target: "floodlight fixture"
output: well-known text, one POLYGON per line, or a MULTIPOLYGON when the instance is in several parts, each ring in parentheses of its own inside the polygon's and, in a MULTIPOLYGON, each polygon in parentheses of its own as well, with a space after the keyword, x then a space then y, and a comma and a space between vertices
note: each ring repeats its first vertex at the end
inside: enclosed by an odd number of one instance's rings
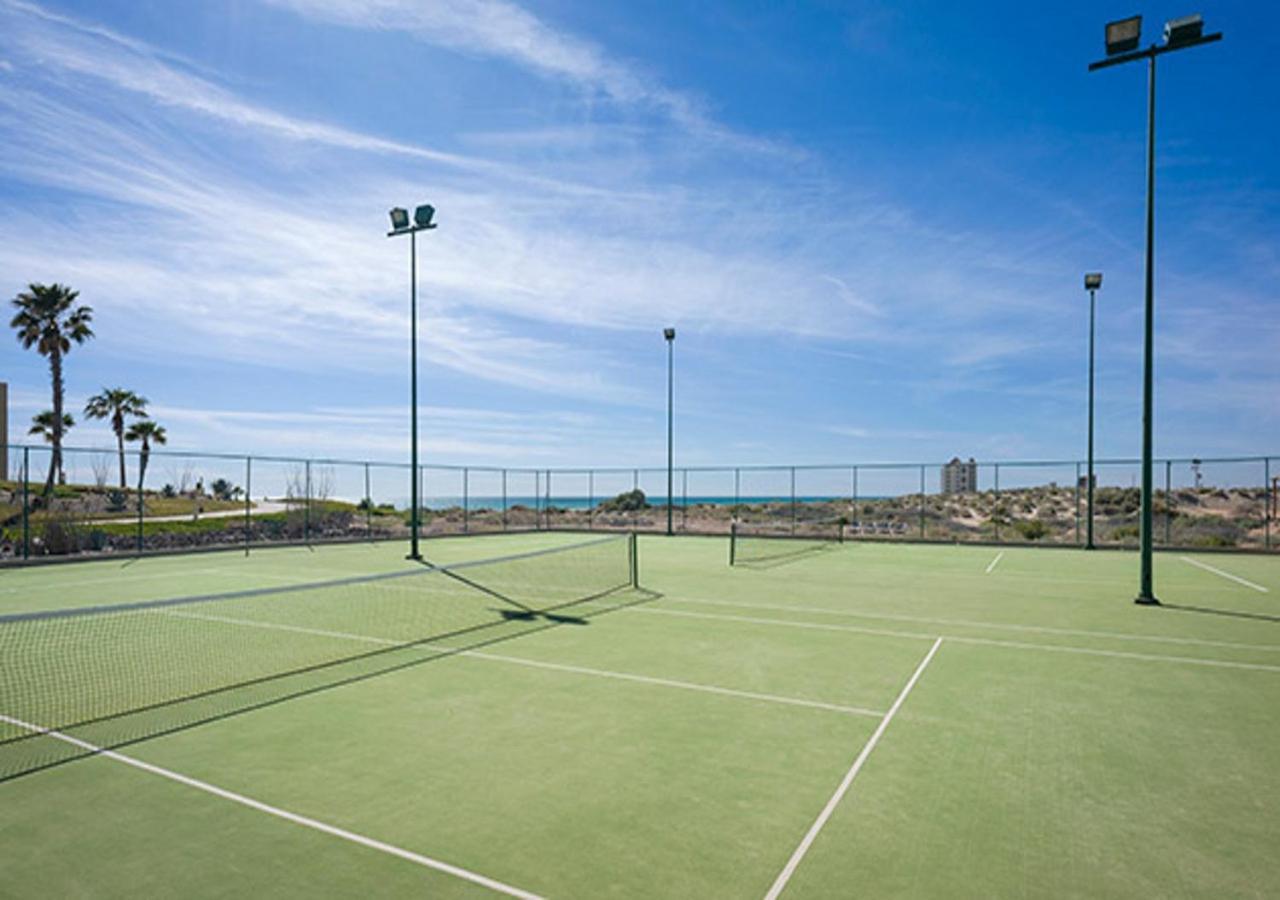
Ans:
POLYGON ((423 229, 428 229, 436 227, 432 222, 435 211, 434 206, 427 204, 416 206, 414 217, 416 227, 423 229))
POLYGON ((1165 44, 1172 48, 1197 41, 1203 36, 1203 20, 1201 14, 1193 14, 1174 19, 1167 22, 1164 29, 1165 44))
POLYGON ((1102 284, 1102 273, 1098 272, 1086 273, 1084 277, 1084 286, 1086 290, 1096 290, 1101 288, 1102 284))
POLYGON ((409 215, 407 210, 403 208, 397 207, 390 210, 389 214, 392 224, 393 231, 400 231, 409 228, 409 215))
POLYGON ((664 329, 664 338, 668 341, 674 340, 676 332, 674 328, 669 327, 664 329))
POLYGON ((1107 23, 1105 30, 1106 51, 1108 56, 1132 51, 1137 48, 1140 41, 1142 16, 1139 15, 1107 23))

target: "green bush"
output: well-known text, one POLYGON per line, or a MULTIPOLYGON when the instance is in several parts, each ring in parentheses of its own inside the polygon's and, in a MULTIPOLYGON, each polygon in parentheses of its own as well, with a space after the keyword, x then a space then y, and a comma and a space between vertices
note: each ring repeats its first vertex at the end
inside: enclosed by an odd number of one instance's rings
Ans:
POLYGON ((1036 541, 1041 539, 1049 534, 1049 528, 1045 522, 1039 519, 1018 521, 1014 526, 1016 531, 1025 539, 1031 541, 1036 541))
POLYGON ((645 510, 651 508, 644 491, 636 489, 631 491, 622 493, 613 498, 600 503, 598 509, 602 512, 633 512, 645 510))

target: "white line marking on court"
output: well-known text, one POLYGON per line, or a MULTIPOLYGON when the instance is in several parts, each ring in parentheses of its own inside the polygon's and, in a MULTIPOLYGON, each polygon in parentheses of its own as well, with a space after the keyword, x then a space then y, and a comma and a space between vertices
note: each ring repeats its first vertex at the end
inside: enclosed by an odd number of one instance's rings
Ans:
POLYGON ((521 665, 669 687, 797 706, 808 707, 850 714, 877 717, 884 715, 881 711, 776 695, 758 693, 687 682, 533 660, 478 651, 460 651, 465 656, 500 661, 521 665))
MULTIPOLYGON (((673 688, 850 714, 877 717, 883 715, 882 711, 818 701, 745 691, 704 684, 534 660, 479 651, 455 649, 446 645, 423 642, 422 648, 440 651, 441 655, 459 655, 487 660, 673 688)), ((390 646, 398 646, 407 642, 362 635, 252 620, 166 610, 156 610, 160 614, 253 627, 294 632, 390 646)))
POLYGON ((883 614, 813 607, 733 601, 724 601, 666 596, 665 600, 672 602, 789 612, 822 614, 856 618, 997 630, 1097 638, 1144 643, 1166 643, 1178 645, 1200 646, 1268 652, 1280 652, 1280 646, 1145 634, 1069 629, 1052 627, 888 614, 883 614))
POLYGON ((539 895, 514 887, 463 868, 261 802, 248 797, 117 752, 105 749, 63 733, 0 714, 0 720, 15 726, 62 741, 100 756, 299 825, 468 881, 502 894, 527 900, 541 900, 539 895))
MULTIPOLYGON (((1024 649, 1032 649, 1134 660, 1166 662, 1270 672, 1280 672, 1280 666, 1264 664, 1096 649, 985 638, 946 635, 947 640, 956 643, 1024 649)), ((790 627, 930 640, 935 639, 938 635, 865 628, 856 626, 812 623, 773 619, 641 608, 632 608, 624 612, 647 613, 790 627)))
POLYGON ((829 800, 775 880, 764 900, 775 900, 782 892, 814 841, 845 795, 889 725, 943 642, 943 638, 938 637, 914 672, 861 751, 829 800))
POLYGON ((1004 551, 1000 551, 994 558, 987 567, 984 574, 990 574, 995 568, 1000 561, 1004 554, 1004 551))
POLYGON ((1192 565, 1260 592, 1264 593, 1268 593, 1268 588, 1257 584, 1186 556, 1179 556, 1181 560, 1192 565))

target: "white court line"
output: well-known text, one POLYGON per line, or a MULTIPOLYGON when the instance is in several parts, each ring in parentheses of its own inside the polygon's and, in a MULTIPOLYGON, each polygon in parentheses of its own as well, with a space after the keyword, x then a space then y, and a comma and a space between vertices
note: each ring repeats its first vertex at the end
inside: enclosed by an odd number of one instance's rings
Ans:
POLYGON ((290 822, 468 881, 502 894, 527 900, 541 900, 539 895, 514 887, 463 868, 261 802, 248 797, 114 751, 108 750, 55 730, 47 729, 1 714, 0 721, 65 742, 100 756, 290 822))
POLYGON ((1257 584, 1186 556, 1179 556, 1181 560, 1187 563, 1260 592, 1264 593, 1268 593, 1268 588, 1257 584))
POLYGON ((941 618, 860 612, 815 607, 733 601, 726 601, 666 596, 665 601, 672 602, 789 612, 810 613, 856 618, 925 624, 1096 638, 1144 643, 1162 643, 1268 652, 1280 652, 1280 646, 1145 634, 1098 631, 941 618))
POLYGON ((847 792, 869 756, 941 645, 943 640, 940 636, 935 641, 845 775, 836 790, 801 841, 767 893, 765 900, 775 900, 782 892, 814 841, 847 792))
POLYGON ((984 574, 990 574, 994 569, 1004 555, 1004 551, 1000 551, 994 558, 987 567, 984 574))
MULTIPOLYGON (((171 572, 139 574, 135 575, 123 574, 108 577, 65 582, 55 581, 45 584, 36 583, 20 587, 0 588, 0 593, 8 594, 39 591, 62 590, 72 587, 83 587, 119 584, 129 582, 160 579, 179 579, 192 574, 220 574, 223 570, 211 569, 199 569, 186 572, 171 572)), ((40 571, 33 568, 25 571, 40 571)))
MULTIPOLYGON (((422 646, 427 649, 438 650, 441 655, 458 655, 525 666, 659 686, 850 714, 877 717, 883 715, 882 711, 784 696, 745 691, 704 684, 605 670, 554 663, 479 651, 455 649, 442 644, 429 644, 424 642, 422 646)), ((279 630, 392 646, 403 645, 402 641, 348 633, 259 621, 168 610, 157 610, 160 614, 268 629, 279 630)))
MULTIPOLYGON (((1058 652, 1133 660, 1167 662, 1258 671, 1280 672, 1280 665, 1275 665, 1153 654, 1085 648, 1005 640, 946 635, 947 640, 956 643, 1058 652)), ((939 635, 866 628, 855 626, 802 622, 755 617, 750 617, 643 608, 632 608, 624 612, 680 616, 757 624, 929 640, 935 639, 939 635)))

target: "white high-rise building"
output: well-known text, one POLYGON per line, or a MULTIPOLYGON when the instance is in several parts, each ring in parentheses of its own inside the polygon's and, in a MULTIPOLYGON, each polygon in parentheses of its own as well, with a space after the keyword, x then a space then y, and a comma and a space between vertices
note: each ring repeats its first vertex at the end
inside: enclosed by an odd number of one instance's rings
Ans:
POLYGON ((977 491, 977 464, 972 457, 966 462, 961 461, 959 457, 955 457, 941 468, 941 492, 945 494, 970 493, 977 491))

